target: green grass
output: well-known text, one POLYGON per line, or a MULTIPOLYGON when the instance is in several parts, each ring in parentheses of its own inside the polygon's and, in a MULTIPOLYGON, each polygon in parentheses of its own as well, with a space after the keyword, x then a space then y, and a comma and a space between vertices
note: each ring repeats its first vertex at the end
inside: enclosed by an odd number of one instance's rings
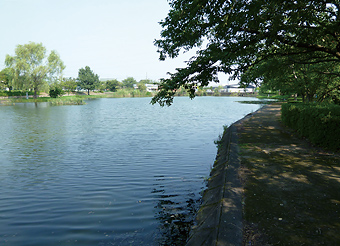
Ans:
POLYGON ((289 96, 290 95, 285 95, 269 94, 259 94, 257 97, 257 98, 262 99, 274 99, 278 101, 282 101, 295 102, 302 102, 302 97, 297 97, 297 98, 289 96))
POLYGON ((32 98, 26 99, 26 97, 0 99, 0 105, 12 105, 16 103, 30 103, 35 102, 33 103, 44 102, 49 102, 53 105, 80 105, 85 104, 84 100, 94 99, 99 98, 109 98, 142 97, 152 97, 153 93, 149 92, 136 90, 132 89, 122 89, 115 92, 97 93, 90 92, 93 94, 89 95, 85 93, 78 93, 75 95, 70 95, 64 94, 64 96, 57 98, 44 97, 32 98))
POLYGON ((48 97, 28 98, 30 99, 22 98, 15 98, 0 100, 0 105, 13 105, 17 103, 31 103, 48 102, 52 104, 50 105, 80 105, 85 104, 84 100, 81 98, 75 96, 75 97, 69 96, 71 97, 52 98, 48 97))
POLYGON ((57 106, 60 105, 81 105, 85 104, 84 100, 80 98, 64 98, 66 99, 60 98, 55 98, 54 100, 50 100, 51 105, 57 106))

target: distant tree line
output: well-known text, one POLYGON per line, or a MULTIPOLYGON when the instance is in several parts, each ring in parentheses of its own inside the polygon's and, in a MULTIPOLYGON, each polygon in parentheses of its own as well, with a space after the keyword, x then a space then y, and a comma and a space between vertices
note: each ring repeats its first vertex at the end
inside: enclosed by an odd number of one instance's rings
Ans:
POLYGON ((65 92, 69 94, 78 90, 85 90, 89 95, 91 90, 115 92, 120 89, 136 89, 142 92, 147 90, 145 84, 155 84, 156 82, 148 79, 140 80, 138 83, 133 77, 129 77, 121 81, 114 79, 104 81, 100 80, 98 75, 93 72, 89 66, 79 69, 77 78, 65 78, 62 76, 65 66, 59 55, 56 51, 51 51, 49 55, 47 56, 45 47, 40 43, 31 42, 23 45, 17 45, 14 56, 6 55, 5 62, 6 68, 0 71, 0 90, 10 89, 10 91, 17 90, 33 92, 35 99, 39 91, 49 91, 50 97, 57 97, 61 95, 65 92))
MULTIPOLYGON (((115 92, 120 89, 135 89, 135 87, 140 91, 146 91, 146 84, 154 84, 158 82, 147 79, 143 79, 138 82, 132 77, 128 77, 121 81, 116 80, 118 79, 100 80, 98 75, 93 72, 87 65, 85 68, 80 68, 78 74, 78 78, 73 80, 74 82, 73 86, 79 87, 79 89, 87 90, 88 94, 90 90, 108 91, 115 92)), ((71 78, 68 80, 72 80, 71 78)))

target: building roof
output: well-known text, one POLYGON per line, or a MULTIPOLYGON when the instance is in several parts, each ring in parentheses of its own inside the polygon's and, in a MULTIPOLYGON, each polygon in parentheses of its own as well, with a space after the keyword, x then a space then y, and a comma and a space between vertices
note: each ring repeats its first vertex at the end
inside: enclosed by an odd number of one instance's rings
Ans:
MULTIPOLYGON (((240 87, 240 85, 238 84, 234 84, 230 85, 226 85, 222 88, 226 89, 231 88, 242 88, 244 87, 240 87)), ((254 88, 255 88, 257 87, 253 85, 249 85, 244 88, 254 88)))

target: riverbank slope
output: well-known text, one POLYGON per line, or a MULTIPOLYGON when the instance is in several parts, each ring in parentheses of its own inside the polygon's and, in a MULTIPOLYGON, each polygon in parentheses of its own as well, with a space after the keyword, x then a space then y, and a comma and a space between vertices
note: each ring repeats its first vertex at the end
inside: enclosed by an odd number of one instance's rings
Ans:
POLYGON ((187 245, 336 245, 340 244, 340 192, 340 153, 331 153, 310 145, 308 141, 299 138, 289 129, 281 125, 280 118, 280 104, 273 104, 264 107, 256 112, 233 124, 225 133, 222 139, 216 162, 208 183, 208 188, 203 197, 203 203, 197 217, 197 226, 193 229, 187 245))

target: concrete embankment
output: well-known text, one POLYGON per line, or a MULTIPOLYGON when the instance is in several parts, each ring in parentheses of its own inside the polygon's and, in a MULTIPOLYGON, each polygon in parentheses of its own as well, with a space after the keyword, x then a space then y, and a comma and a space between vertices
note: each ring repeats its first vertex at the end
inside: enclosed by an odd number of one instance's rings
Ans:
MULTIPOLYGON (((187 242, 187 246, 210 245, 241 245, 243 229, 242 220, 242 196, 243 188, 238 176, 238 172, 240 165, 236 126, 239 121, 230 126, 224 133, 222 137, 214 166, 211 172, 207 187, 203 195, 202 204, 196 218, 197 224, 193 227, 187 242)), ((242 121, 248 119, 252 115, 247 115, 242 121)))
POLYGON ((304 245, 340 245, 339 222, 340 192, 335 192, 340 190, 340 153, 327 151, 312 145, 307 141, 296 136, 295 132, 281 124, 280 120, 281 112, 279 102, 264 107, 235 123, 224 133, 213 170, 203 197, 203 203, 197 215, 197 224, 192 230, 187 245, 304 245))

